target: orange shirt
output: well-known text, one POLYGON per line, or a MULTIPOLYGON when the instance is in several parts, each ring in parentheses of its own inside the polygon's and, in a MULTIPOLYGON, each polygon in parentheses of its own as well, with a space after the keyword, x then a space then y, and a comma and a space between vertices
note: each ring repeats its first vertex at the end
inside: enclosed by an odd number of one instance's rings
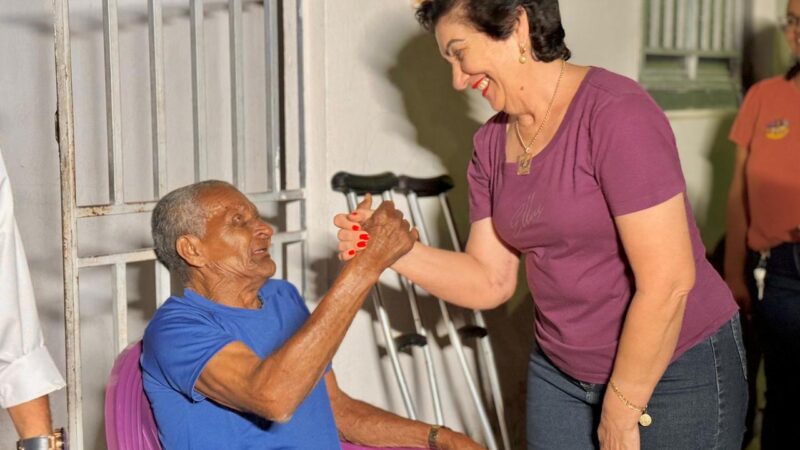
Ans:
POLYGON ((749 152, 745 172, 749 214, 747 241, 749 247, 755 251, 765 250, 785 242, 795 242, 794 233, 800 223, 800 89, 792 82, 786 80, 781 76, 761 81, 752 87, 747 94, 730 133, 730 139, 739 146, 747 148, 749 152))

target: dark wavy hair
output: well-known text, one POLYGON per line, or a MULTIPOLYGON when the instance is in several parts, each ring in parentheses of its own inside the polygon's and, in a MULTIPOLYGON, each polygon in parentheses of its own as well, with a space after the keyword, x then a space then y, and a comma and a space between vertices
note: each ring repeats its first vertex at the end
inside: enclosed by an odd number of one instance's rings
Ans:
POLYGON ((800 60, 799 60, 795 62, 795 63, 787 72, 785 75, 785 80, 790 81, 795 78, 799 73, 800 75, 800 60))
POLYGON ((562 24, 557 0, 424 0, 420 4, 415 14, 418 21, 425 29, 432 32, 440 19, 457 8, 463 8, 465 19, 478 30, 496 40, 506 40, 513 32, 520 8, 524 8, 527 13, 531 40, 535 57, 544 62, 550 62, 560 58, 566 60, 570 59, 571 53, 564 42, 565 34, 562 24))

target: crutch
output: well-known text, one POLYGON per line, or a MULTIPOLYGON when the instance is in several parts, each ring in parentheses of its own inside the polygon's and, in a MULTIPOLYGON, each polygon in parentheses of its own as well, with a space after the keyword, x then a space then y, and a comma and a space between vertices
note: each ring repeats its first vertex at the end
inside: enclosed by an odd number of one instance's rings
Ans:
MULTIPOLYGON (((486 435, 490 450, 498 447, 484 406, 465 358, 460 336, 477 338, 486 365, 486 369, 504 448, 510 450, 510 442, 505 421, 503 402, 495 361, 485 321, 480 311, 473 310, 472 313, 475 324, 463 327, 457 332, 449 314, 447 306, 441 299, 437 299, 450 338, 459 361, 486 435)), ((426 245, 430 245, 427 230, 419 203, 418 197, 438 197, 454 250, 460 252, 462 248, 459 240, 446 194, 454 186, 451 178, 446 175, 425 179, 405 176, 398 176, 398 190, 406 195, 412 218, 420 234, 420 241, 426 245)))
MULTIPOLYGON (((376 313, 378 317, 386 343, 387 349, 409 418, 416 419, 416 411, 410 395, 408 386, 398 358, 398 351, 403 351, 412 347, 422 348, 434 410, 436 424, 443 425, 443 415, 437 380, 429 345, 426 330, 422 323, 415 293, 404 278, 400 277, 408 296, 415 329, 415 333, 409 333, 393 338, 389 319, 383 304, 382 296, 379 287, 373 288, 371 295, 376 313)), ((349 211, 353 211, 357 208, 358 196, 368 193, 382 196, 383 200, 391 200, 392 190, 397 185, 397 177, 389 172, 371 176, 361 176, 339 171, 332 179, 332 185, 333 189, 346 195, 349 211)))

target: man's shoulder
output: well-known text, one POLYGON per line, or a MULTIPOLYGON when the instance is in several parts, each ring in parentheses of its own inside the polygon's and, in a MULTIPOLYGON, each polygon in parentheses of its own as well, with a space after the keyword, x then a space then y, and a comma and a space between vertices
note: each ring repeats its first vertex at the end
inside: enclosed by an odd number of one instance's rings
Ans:
POLYGON ((213 313, 202 308, 194 307, 184 298, 176 296, 172 296, 162 305, 157 310, 148 324, 145 331, 145 339, 149 335, 177 326, 184 328, 191 328, 192 324, 199 325, 205 323, 209 323, 213 321, 213 313))

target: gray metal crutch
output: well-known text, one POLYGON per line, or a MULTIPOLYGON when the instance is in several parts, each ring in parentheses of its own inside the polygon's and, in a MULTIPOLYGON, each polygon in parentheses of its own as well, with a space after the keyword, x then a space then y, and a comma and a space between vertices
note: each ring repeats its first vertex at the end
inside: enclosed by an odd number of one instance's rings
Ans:
MULTIPOLYGON (((464 356, 460 336, 477 338, 484 361, 504 448, 510 450, 510 441, 505 420, 503 400, 494 356, 485 321, 480 311, 472 310, 474 325, 462 327, 457 334, 446 305, 442 300, 437 299, 452 342, 483 425, 488 437, 490 449, 497 448, 487 415, 464 356)), ((445 175, 437 177, 424 179, 405 176, 398 176, 398 190, 406 195, 413 220, 419 230, 421 243, 430 245, 421 209, 418 201, 418 197, 438 197, 454 250, 460 252, 462 249, 446 194, 454 185, 450 176, 445 175)))
MULTIPOLYGON (((409 418, 416 419, 416 411, 410 395, 409 389, 397 353, 413 347, 419 347, 423 352, 435 416, 435 422, 439 425, 443 424, 443 415, 437 380, 427 336, 427 332, 422 323, 415 293, 410 287, 405 279, 401 277, 401 281, 409 297, 409 303, 416 332, 403 334, 393 339, 389 318, 384 306, 380 289, 376 286, 372 291, 371 295, 376 313, 380 323, 387 349, 409 418)), ((397 177, 390 172, 371 176, 361 176, 339 171, 332 179, 333 190, 346 194, 349 212, 355 210, 358 202, 358 196, 368 193, 382 196, 383 200, 391 200, 391 190, 397 186, 397 177)))

